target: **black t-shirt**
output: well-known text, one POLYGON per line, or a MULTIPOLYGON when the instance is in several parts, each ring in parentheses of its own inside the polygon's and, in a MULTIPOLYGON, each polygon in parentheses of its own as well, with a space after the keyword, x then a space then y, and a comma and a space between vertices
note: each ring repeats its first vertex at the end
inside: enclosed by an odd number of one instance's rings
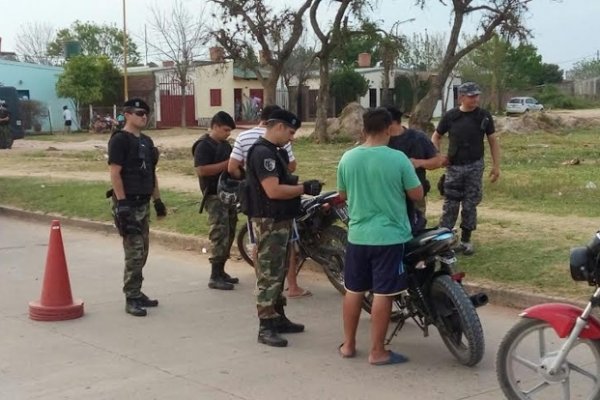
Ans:
POLYGON ((467 164, 479 160, 483 157, 484 151, 483 140, 485 135, 490 135, 496 132, 492 116, 489 112, 483 109, 479 108, 469 112, 462 112, 458 107, 447 112, 442 118, 438 124, 436 130, 440 135, 449 134, 449 141, 448 156, 451 164, 467 164))
POLYGON ((280 184, 296 184, 295 179, 288 171, 285 159, 281 154, 278 156, 279 149, 272 143, 261 137, 255 143, 249 151, 249 155, 247 161, 247 173, 246 177, 249 190, 249 216, 254 217, 269 217, 278 220, 290 219, 297 216, 300 208, 300 196, 287 200, 283 200, 269 199, 264 190, 261 183, 265 179, 271 177, 277 177, 280 184))
POLYGON ((138 137, 131 133, 124 131, 117 131, 110 139, 108 145, 108 163, 122 166, 121 175, 126 195, 151 195, 155 186, 155 170, 154 143, 150 137, 142 133, 138 137))
MULTIPOLYGON (((403 134, 391 137, 388 146, 393 149, 401 151, 409 158, 418 159, 429 159, 434 158, 437 154, 437 150, 429 138, 423 132, 412 129, 406 129, 403 134)), ((425 168, 416 168, 416 173, 426 193, 429 191, 430 185, 426 178, 426 172, 425 168)))
MULTIPOLYGON (((194 150, 194 167, 215 164, 229 159, 232 149, 231 145, 227 140, 219 142, 209 136, 209 134, 205 134, 199 141, 194 150)), ((209 176, 203 176, 199 177, 200 188, 204 194, 217 194, 217 189, 218 179, 220 174, 209 176)))

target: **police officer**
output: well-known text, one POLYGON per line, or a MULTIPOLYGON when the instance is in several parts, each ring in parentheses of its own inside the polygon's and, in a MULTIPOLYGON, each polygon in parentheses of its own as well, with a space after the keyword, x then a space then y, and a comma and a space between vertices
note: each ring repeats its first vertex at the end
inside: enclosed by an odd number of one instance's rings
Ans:
POLYGON ((126 121, 123 129, 114 133, 108 143, 108 161, 112 186, 113 212, 116 224, 122 237, 125 256, 124 284, 123 289, 126 299, 126 312, 135 316, 147 316, 146 307, 157 307, 158 301, 147 297, 141 290, 143 278, 142 270, 147 260, 149 247, 149 215, 150 199, 154 198, 154 206, 157 217, 164 217, 168 213, 161 199, 155 170, 158 159, 158 152, 151 138, 140 131, 147 125, 150 108, 142 99, 135 98, 124 102, 123 111, 126 121))
POLYGON ((444 198, 443 211, 440 221, 442 227, 453 228, 457 220, 460 207, 462 206, 461 219, 461 242, 455 250, 462 251, 466 255, 473 254, 474 250, 471 241, 471 232, 476 229, 477 217, 477 205, 482 201, 482 181, 484 166, 484 140, 486 136, 490 147, 492 166, 490 173, 491 182, 496 182, 500 175, 500 148, 494 125, 493 118, 489 112, 479 107, 481 89, 477 84, 472 82, 466 82, 459 86, 458 93, 459 107, 448 111, 442 118, 432 136, 432 142, 439 151, 442 136, 447 133, 449 137, 449 145, 447 154, 445 180, 443 184, 444 198))
POLYGON ((415 171, 423 188, 424 194, 424 198, 414 202, 407 198, 407 209, 412 228, 415 233, 425 228, 427 221, 425 217, 426 213, 426 196, 430 189, 430 183, 427 179, 425 171, 440 168, 444 161, 444 157, 441 156, 429 138, 424 132, 402 126, 402 111, 392 105, 384 108, 389 112, 392 117, 392 123, 390 127, 390 139, 388 145, 389 147, 403 152, 410 160, 415 168, 415 171))
POLYGON ((230 255, 230 250, 234 240, 237 221, 236 203, 226 204, 217 196, 217 186, 220 174, 227 171, 228 162, 232 149, 227 139, 236 126, 232 116, 221 110, 212 117, 210 131, 196 142, 194 148, 194 164, 203 195, 203 203, 208 213, 208 219, 210 226, 209 236, 212 246, 212 254, 209 260, 211 264, 211 273, 208 285, 209 289, 230 290, 239 282, 238 278, 232 277, 224 271, 225 264, 230 255))
POLYGON ((257 260, 256 264, 257 287, 256 292, 259 323, 258 342, 271 346, 280 347, 287 347, 287 340, 278 334, 285 333, 295 333, 304 331, 304 325, 291 322, 284 313, 285 299, 282 295, 283 282, 287 271, 287 254, 293 218, 300 213, 300 196, 304 194, 315 195, 319 194, 322 186, 318 180, 310 180, 298 185, 298 178, 288 172, 285 162, 277 150, 287 144, 301 124, 295 114, 285 110, 277 110, 272 113, 266 124, 266 131, 263 137, 259 138, 249 151, 247 162, 247 189, 248 213, 257 245, 257 260))
POLYGON ((10 113, 6 107, 4 100, 0 100, 0 149, 10 149, 12 145, 12 139, 10 127, 10 113))

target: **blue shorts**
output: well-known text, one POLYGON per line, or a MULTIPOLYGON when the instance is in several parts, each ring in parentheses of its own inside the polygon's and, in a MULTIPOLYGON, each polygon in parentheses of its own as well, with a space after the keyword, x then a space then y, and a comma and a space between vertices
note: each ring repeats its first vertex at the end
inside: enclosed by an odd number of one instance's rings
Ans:
POLYGON ((346 290, 357 293, 372 291, 376 295, 397 295, 408 287, 407 280, 407 276, 403 262, 404 252, 404 244, 399 244, 382 246, 366 245, 356 245, 348 243, 345 256, 344 279, 346 290))

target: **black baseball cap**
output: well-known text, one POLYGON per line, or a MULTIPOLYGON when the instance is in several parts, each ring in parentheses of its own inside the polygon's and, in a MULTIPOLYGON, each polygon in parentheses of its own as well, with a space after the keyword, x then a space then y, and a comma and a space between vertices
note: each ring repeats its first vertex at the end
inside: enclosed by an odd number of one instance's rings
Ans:
POLYGON ((150 113, 150 108, 149 106, 143 99, 139 98, 133 98, 128 100, 123 104, 123 108, 132 109, 132 108, 145 110, 148 113, 150 113))
POLYGON ((294 129, 299 129, 301 126, 301 122, 295 114, 291 112, 284 109, 280 109, 272 112, 269 117, 266 123, 275 122, 280 122, 284 123, 294 129))

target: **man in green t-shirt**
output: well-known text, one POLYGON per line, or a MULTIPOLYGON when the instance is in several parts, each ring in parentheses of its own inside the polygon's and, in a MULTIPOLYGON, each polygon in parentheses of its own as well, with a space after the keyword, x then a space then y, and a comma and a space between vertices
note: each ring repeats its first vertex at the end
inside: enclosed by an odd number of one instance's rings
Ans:
POLYGON ((365 140, 364 144, 345 153, 340 160, 337 173, 337 186, 341 196, 347 199, 349 215, 348 243, 345 260, 344 276, 346 291, 343 303, 344 341, 339 350, 342 357, 354 357, 356 349, 356 335, 363 297, 368 290, 374 293, 372 309, 371 344, 369 362, 374 365, 394 364, 408 361, 405 356, 385 349, 384 342, 390 318, 393 298, 407 288, 407 280, 403 262, 404 244, 412 238, 406 207, 406 197, 415 202, 423 198, 423 189, 412 164, 405 154, 387 147, 390 136, 391 115, 386 109, 380 108, 366 112, 363 117, 365 140))

